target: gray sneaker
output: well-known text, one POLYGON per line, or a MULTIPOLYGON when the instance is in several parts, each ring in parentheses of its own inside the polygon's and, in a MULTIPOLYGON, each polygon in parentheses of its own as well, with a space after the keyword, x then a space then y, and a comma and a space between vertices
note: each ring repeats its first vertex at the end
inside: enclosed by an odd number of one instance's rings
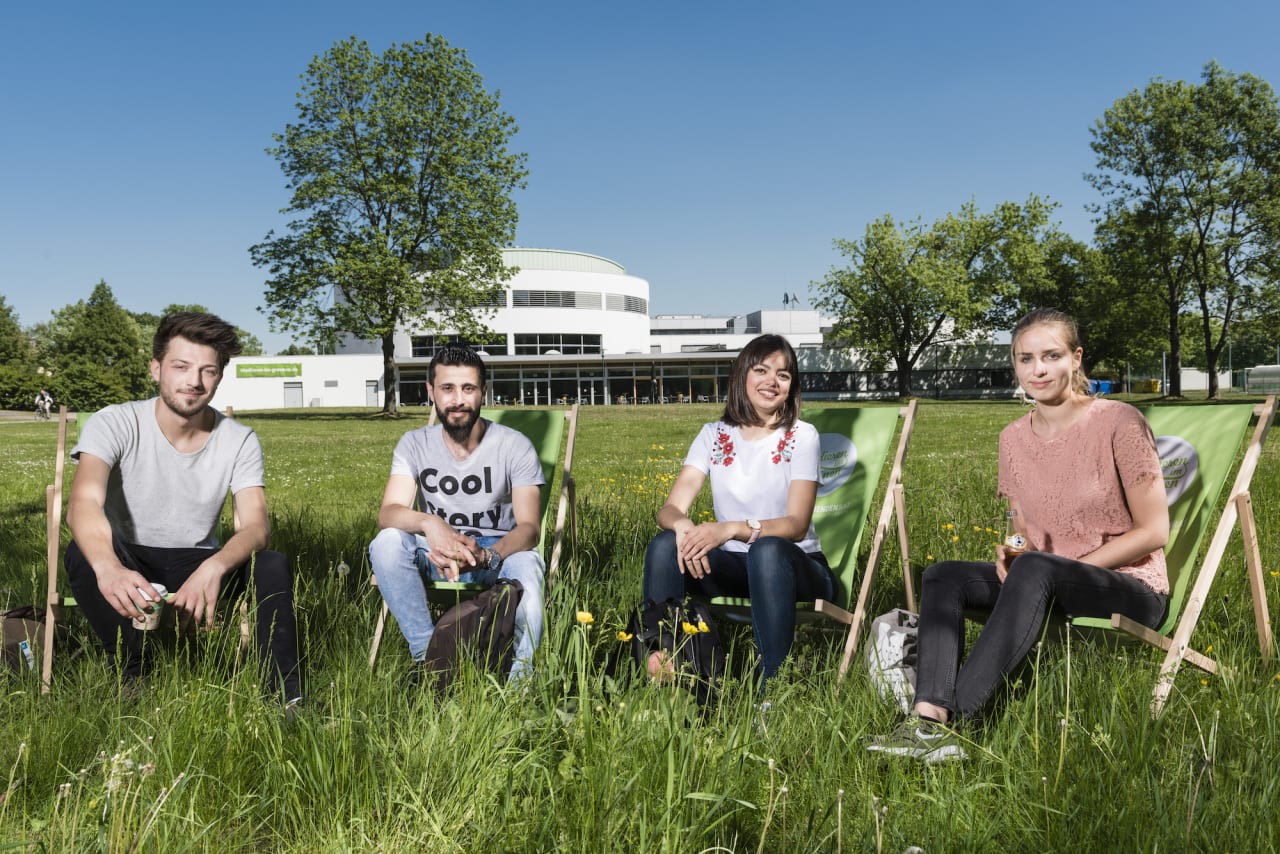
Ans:
POLYGON ((867 745, 868 751, 920 759, 927 764, 966 759, 966 753, 956 732, 944 724, 913 715, 902 721, 889 735, 872 738, 867 745))

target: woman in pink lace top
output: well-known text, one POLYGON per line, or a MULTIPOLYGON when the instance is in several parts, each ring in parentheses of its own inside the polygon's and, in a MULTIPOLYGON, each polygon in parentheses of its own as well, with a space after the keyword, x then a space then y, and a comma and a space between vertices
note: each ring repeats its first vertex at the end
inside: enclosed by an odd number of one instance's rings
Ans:
POLYGON ((919 625, 917 680, 914 714, 889 736, 872 740, 867 749, 935 762, 964 757, 963 745, 952 726, 977 718, 1035 644, 1050 608, 1071 616, 1106 617, 1118 612, 1154 628, 1163 620, 1167 605, 1168 582, 1163 549, 1169 534, 1167 502, 1154 438, 1142 414, 1128 404, 1089 397, 1077 327, 1069 316, 1054 310, 1040 309, 1027 314, 1013 330, 1011 351, 1017 379, 1037 406, 1002 431, 999 442, 999 494, 1007 499, 1021 548, 997 546, 994 562, 946 561, 929 567, 924 574, 919 625), (963 665, 964 611, 970 608, 990 610, 990 616, 963 665))

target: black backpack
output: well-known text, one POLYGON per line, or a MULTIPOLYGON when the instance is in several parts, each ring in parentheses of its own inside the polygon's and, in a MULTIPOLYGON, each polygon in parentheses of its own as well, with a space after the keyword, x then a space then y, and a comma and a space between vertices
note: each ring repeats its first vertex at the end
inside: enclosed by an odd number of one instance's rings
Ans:
POLYGON ((726 656, 715 624, 705 603, 690 599, 683 601, 669 599, 662 602, 644 601, 632 618, 629 630, 634 657, 647 672, 648 659, 653 652, 664 651, 670 656, 678 681, 690 690, 704 709, 713 705, 724 673, 726 656))
POLYGON ((482 671, 505 675, 510 671, 514 658, 514 640, 516 613, 523 591, 522 585, 515 579, 499 579, 493 586, 474 597, 449 609, 436 624, 425 654, 423 681, 443 693, 456 678, 464 661, 468 661, 482 671))

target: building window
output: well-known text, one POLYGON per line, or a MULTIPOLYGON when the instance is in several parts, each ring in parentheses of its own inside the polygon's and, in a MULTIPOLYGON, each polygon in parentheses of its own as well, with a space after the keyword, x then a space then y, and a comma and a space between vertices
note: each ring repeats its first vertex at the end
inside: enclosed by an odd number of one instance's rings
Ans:
POLYGON ((622 311, 643 314, 648 314, 648 301, 640 297, 618 294, 607 294, 606 305, 607 310, 614 311, 622 311))
POLYGON ((568 355, 599 354, 601 350, 602 335, 597 334, 547 333, 515 334, 515 355, 568 355))
POLYGON ((535 307, 574 308, 596 310, 601 309, 601 295, 596 292, 525 290, 514 290, 513 294, 513 307, 535 307))
POLYGON ((464 344, 492 356, 509 354, 506 336, 501 334, 490 337, 481 337, 470 339, 457 335, 419 335, 411 336, 411 355, 416 358, 431 358, 442 348, 450 344, 464 344))

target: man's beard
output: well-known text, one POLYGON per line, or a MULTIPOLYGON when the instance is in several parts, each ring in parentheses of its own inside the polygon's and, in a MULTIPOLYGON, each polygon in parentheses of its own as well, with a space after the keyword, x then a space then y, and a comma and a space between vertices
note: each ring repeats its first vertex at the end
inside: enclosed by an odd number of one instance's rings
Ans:
POLYGON ((205 408, 206 404, 204 401, 193 404, 188 404, 176 394, 171 395, 161 391, 160 396, 163 403, 173 412, 182 417, 189 418, 199 413, 205 408))
POLYGON ((455 409, 446 412, 442 421, 443 429, 454 442, 462 444, 467 441, 479 417, 479 411, 468 409, 455 409), (460 423, 452 421, 450 416, 456 413, 464 413, 468 416, 460 423))

